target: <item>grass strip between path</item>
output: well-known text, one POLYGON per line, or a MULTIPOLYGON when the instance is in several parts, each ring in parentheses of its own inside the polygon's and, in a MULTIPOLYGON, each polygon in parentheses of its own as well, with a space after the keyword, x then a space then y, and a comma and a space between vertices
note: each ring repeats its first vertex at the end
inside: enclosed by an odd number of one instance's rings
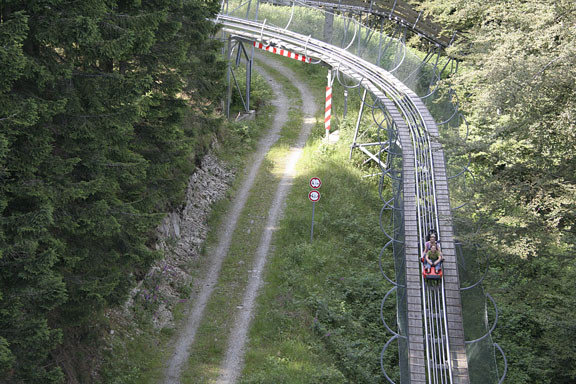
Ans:
MULTIPOLYGON (((274 75, 276 81, 282 84, 285 93, 290 100, 290 108, 287 121, 281 131, 279 140, 273 146, 263 162, 242 213, 226 258, 222 266, 218 283, 207 307, 194 344, 190 352, 189 366, 182 372, 181 383, 209 383, 218 377, 220 364, 224 357, 228 341, 228 336, 234 320, 234 316, 242 302, 245 289, 249 280, 257 248, 261 238, 276 188, 283 175, 289 151, 299 134, 302 124, 302 120, 299 113, 301 104, 298 91, 287 80, 270 67, 266 67, 266 71, 274 75)), ((207 253, 216 246, 217 233, 212 230, 207 243, 207 253)), ((219 228, 217 223, 210 228, 219 228)))

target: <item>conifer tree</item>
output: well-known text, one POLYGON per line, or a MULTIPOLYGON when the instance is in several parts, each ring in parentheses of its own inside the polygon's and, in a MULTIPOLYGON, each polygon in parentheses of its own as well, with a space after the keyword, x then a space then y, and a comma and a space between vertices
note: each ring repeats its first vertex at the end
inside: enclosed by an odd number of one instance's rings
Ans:
POLYGON ((216 44, 208 39, 215 29, 209 19, 217 9, 215 4, 198 1, 48 0, 40 2, 9 0, 0 5, 0 153, 0 208, 2 215, 0 231, 0 375, 11 382, 50 383, 65 380, 58 360, 70 357, 65 352, 68 347, 87 342, 90 331, 96 329, 104 308, 122 303, 137 278, 144 275, 157 254, 151 247, 154 229, 168 208, 177 204, 183 193, 199 142, 196 138, 205 127, 182 128, 183 115, 213 127, 209 107, 217 97, 223 67, 216 59, 216 44))

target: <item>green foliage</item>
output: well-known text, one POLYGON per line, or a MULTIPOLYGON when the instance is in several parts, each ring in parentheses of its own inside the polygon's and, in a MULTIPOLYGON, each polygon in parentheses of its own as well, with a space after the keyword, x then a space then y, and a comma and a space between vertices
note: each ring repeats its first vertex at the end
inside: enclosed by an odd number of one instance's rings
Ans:
MULTIPOLYGON (((326 145, 322 137, 322 129, 315 129, 311 141, 298 165, 301 172, 295 180, 288 201, 290 209, 286 211, 275 235, 275 253, 269 261, 265 287, 259 300, 259 312, 251 328, 250 341, 242 383, 374 383, 384 381, 378 361, 381 349, 389 337, 379 318, 379 307, 387 289, 378 270, 377 258, 382 239, 375 208, 380 206, 375 181, 362 177, 363 173, 348 161, 349 141, 353 132, 352 127, 344 118, 340 127, 340 143, 335 145, 326 145), (321 177, 323 183, 321 189, 322 199, 316 204, 314 240, 310 243, 310 222, 311 206, 305 195, 309 192, 308 179, 313 176, 321 177)), ((316 89, 322 92, 326 70, 299 66, 298 70, 306 71, 307 81, 317 85, 316 89)), ((391 373, 398 367, 397 353, 392 346, 385 357, 385 364, 391 373)), ((358 95, 350 94, 349 114, 359 104, 358 95)), ((394 300, 389 300, 385 309, 386 316, 395 316, 394 300)), ((343 106, 335 101, 335 108, 339 111, 343 106)), ((286 61, 287 65, 295 67, 299 64, 286 61)), ((334 93, 341 96, 341 89, 337 88, 334 93)))
POLYGON ((178 204, 195 161, 217 123, 211 115, 216 99, 220 95, 223 66, 217 59, 217 43, 209 38, 215 27, 208 20, 217 9, 217 3, 194 1, 173 2, 87 1, 68 2, 57 0, 30 2, 12 0, 0 4, 0 127, 0 207, 2 214, 0 225, 0 375, 14 382, 62 382, 65 377, 58 366, 58 356, 82 340, 89 344, 99 332, 100 315, 105 308, 123 302, 136 277, 142 276, 158 254, 149 247, 153 240, 153 230, 168 208, 178 204))
POLYGON ((483 2, 477 1, 444 0, 423 2, 425 7, 450 28, 459 28, 464 34, 450 51, 463 62, 462 71, 453 79, 476 141, 472 144, 475 173, 478 177, 475 200, 478 204, 462 215, 464 224, 470 228, 470 218, 482 228, 473 241, 482 245, 483 251, 493 256, 488 290, 494 294, 502 311, 501 321, 496 331, 496 339, 504 348, 511 364, 508 383, 567 383, 576 381, 576 365, 573 361, 576 323, 571 315, 576 309, 572 288, 576 277, 573 260, 576 243, 576 159, 574 149, 576 145, 575 105, 576 93, 576 38, 573 27, 576 22, 576 4, 572 1, 541 2, 536 0, 483 2))

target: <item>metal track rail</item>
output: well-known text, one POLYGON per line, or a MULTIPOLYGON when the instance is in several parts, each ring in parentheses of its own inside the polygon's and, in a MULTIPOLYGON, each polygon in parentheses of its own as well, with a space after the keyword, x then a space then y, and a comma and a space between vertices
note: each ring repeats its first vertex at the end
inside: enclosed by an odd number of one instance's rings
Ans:
MULTIPOLYGON (((417 95, 388 72, 377 66, 361 59, 345 50, 312 38, 264 23, 218 14, 217 22, 223 25, 223 31, 240 40, 264 42, 281 41, 283 48, 323 62, 345 74, 373 94, 382 107, 386 109, 398 128, 403 155, 404 195, 412 198, 415 203, 405 208, 405 217, 414 217, 416 226, 411 228, 412 236, 406 239, 418 244, 412 253, 406 252, 412 263, 412 258, 418 258, 422 251, 424 235, 432 228, 436 229, 440 237, 442 226, 439 213, 436 190, 435 167, 442 166, 441 175, 445 175, 442 153, 438 143, 432 142, 428 124, 434 124, 424 105, 417 95), (442 157, 440 162, 434 158, 434 153, 440 153, 442 157)), ((467 383, 467 364, 465 372, 460 371, 458 377, 463 379, 454 381, 452 355, 451 350, 446 307, 446 292, 443 280, 436 286, 430 286, 423 278, 413 290, 421 292, 421 320, 411 322, 409 338, 410 367, 417 373, 411 374, 413 383, 467 383), (423 348, 418 346, 418 333, 426 346, 426 357, 420 352, 423 348), (412 360, 426 365, 427 375, 419 369, 418 364, 413 364, 412 360)), ((461 353, 457 358, 462 359, 461 353)))

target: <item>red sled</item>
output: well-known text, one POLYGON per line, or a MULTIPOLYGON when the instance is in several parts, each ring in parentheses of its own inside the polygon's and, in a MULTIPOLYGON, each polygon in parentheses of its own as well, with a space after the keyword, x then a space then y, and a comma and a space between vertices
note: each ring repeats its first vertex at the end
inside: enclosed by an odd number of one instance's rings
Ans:
MULTIPOLYGON (((427 273, 427 269, 423 266, 422 270, 422 274, 425 279, 436 280, 440 280, 443 276, 443 269, 437 272, 436 271, 434 267, 430 268, 429 273, 427 273)), ((424 263, 424 258, 421 258, 422 263, 424 263)))

